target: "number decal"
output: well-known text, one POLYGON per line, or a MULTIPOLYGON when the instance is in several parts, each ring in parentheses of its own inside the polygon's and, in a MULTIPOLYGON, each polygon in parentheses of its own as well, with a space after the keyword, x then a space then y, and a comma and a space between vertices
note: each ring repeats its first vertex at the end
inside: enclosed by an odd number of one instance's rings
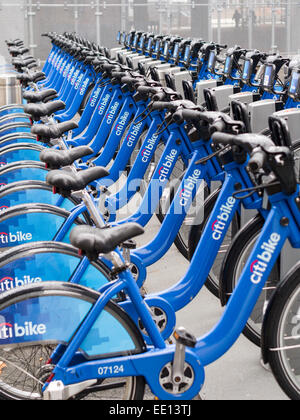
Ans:
POLYGON ((113 375, 117 375, 121 373, 124 373, 124 365, 116 365, 114 366, 107 366, 101 367, 98 369, 98 373, 100 376, 113 375))

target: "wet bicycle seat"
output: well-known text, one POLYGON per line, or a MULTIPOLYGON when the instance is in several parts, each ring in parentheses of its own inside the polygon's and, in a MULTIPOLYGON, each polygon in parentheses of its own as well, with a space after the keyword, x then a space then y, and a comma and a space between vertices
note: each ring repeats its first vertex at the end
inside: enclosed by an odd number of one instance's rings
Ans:
POLYGON ((31 74, 25 73, 18 74, 17 77, 23 85, 27 85, 30 83, 36 83, 45 79, 45 73, 41 72, 36 72, 31 74))
POLYGON ((38 104, 28 104, 24 106, 24 112, 30 114, 35 121, 39 121, 41 117, 50 116, 55 112, 65 109, 65 104, 62 100, 58 100, 45 104, 44 103, 38 104))
POLYGON ((32 64, 36 64, 36 60, 33 58, 25 58, 23 59, 19 57, 12 59, 12 65, 18 68, 23 68, 30 66, 32 64))
POLYGON ((20 39, 16 39, 14 40, 7 40, 5 41, 8 47, 9 46, 20 47, 24 45, 23 41, 20 39))
POLYGON ((76 226, 71 232, 70 237, 70 241, 72 245, 82 251, 82 253, 87 255, 91 259, 97 259, 99 254, 106 254, 114 250, 123 243, 131 239, 144 233, 143 227, 136 223, 129 223, 118 226, 101 228, 95 228, 91 226, 76 226))
POLYGON ((55 99, 57 96, 57 91, 54 89, 45 89, 47 90, 37 91, 25 91, 23 94, 23 98, 29 103, 49 102, 51 100, 55 99))
POLYGON ((87 146, 79 146, 72 149, 67 150, 49 149, 44 149, 40 154, 40 161, 45 163, 47 168, 52 170, 59 169, 64 167, 69 166, 75 162, 76 160, 81 158, 85 156, 91 155, 94 150, 87 146))
POLYGON ((54 124, 49 125, 43 124, 34 125, 31 129, 31 133, 38 136, 38 140, 43 142, 45 143, 49 143, 51 139, 55 139, 59 138, 65 133, 66 133, 71 130, 78 128, 78 124, 72 121, 66 121, 66 122, 54 124))
POLYGON ((74 173, 74 172, 66 170, 53 170, 49 172, 46 178, 46 182, 53 187, 53 192, 58 193, 65 197, 69 196, 71 192, 83 190, 85 188, 92 182, 105 177, 109 175, 109 172, 103 167, 99 166, 74 173))
POLYGON ((17 47, 12 46, 14 47, 9 47, 8 49, 10 54, 14 57, 20 56, 24 54, 29 52, 29 49, 24 47, 21 48, 17 47))

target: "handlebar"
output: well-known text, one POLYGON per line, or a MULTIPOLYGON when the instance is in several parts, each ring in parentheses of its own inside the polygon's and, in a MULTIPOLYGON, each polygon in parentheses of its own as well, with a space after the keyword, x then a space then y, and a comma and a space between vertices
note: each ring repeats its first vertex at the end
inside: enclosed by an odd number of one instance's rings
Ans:
POLYGON ((229 145, 242 147, 244 149, 250 154, 250 159, 248 163, 249 170, 255 173, 262 169, 266 170, 266 174, 271 169, 279 181, 283 192, 289 195, 293 194, 297 188, 297 183, 295 171, 295 163, 293 153, 288 147, 282 146, 275 146, 271 139, 262 135, 250 133, 238 135, 236 136, 223 133, 215 133, 212 137, 213 142, 224 145, 229 145))
POLYGON ((265 136, 257 134, 252 133, 248 133, 237 135, 230 134, 219 132, 212 135, 212 139, 214 143, 225 145, 229 145, 233 146, 234 145, 241 146, 249 152, 251 153, 254 148, 259 147, 264 148, 273 147, 274 145, 273 141, 269 138, 265 136))
POLYGON ((161 87, 142 86, 141 86, 137 88, 138 92, 142 94, 143 95, 155 94, 160 92, 161 91, 161 87))
POLYGON ((250 159, 248 163, 248 165, 249 169, 253 172, 257 172, 264 167, 267 161, 267 154, 262 150, 257 150, 250 159))
POLYGON ((153 102, 151 107, 153 111, 154 110, 176 110, 178 106, 179 105, 174 102, 167 102, 155 101, 157 102, 153 102))

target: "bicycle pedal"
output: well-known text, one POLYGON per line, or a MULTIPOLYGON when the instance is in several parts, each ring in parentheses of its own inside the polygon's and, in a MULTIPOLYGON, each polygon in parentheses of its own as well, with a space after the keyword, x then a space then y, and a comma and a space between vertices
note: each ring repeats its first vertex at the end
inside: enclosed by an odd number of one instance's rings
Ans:
POLYGON ((187 331, 184 327, 179 327, 181 328, 176 329, 173 335, 177 343, 178 343, 186 347, 194 348, 196 345, 197 341, 196 337, 187 331))

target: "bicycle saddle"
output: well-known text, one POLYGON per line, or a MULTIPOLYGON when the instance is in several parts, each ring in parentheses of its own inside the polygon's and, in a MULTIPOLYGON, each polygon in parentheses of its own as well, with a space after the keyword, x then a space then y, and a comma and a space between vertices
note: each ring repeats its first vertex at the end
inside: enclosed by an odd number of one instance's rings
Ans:
POLYGON ((45 73, 39 71, 32 74, 24 73, 22 73, 17 75, 17 79, 19 79, 23 84, 34 83, 44 80, 46 77, 45 78, 45 73))
POLYGON ((28 67, 31 63, 32 64, 36 63, 36 60, 33 58, 27 58, 23 59, 18 57, 19 58, 13 58, 12 61, 12 65, 20 68, 24 67, 28 67))
POLYGON ((27 101, 33 103, 43 102, 47 102, 57 97, 57 91, 54 89, 47 89, 45 90, 32 92, 34 91, 25 91, 23 94, 23 98, 27 101))
POLYGON ((82 190, 88 186, 92 182, 105 177, 109 175, 109 172, 103 167, 99 166, 81 171, 76 173, 66 170, 53 170, 49 172, 46 178, 46 182, 53 187, 53 192, 58 193, 65 197, 70 195, 71 192, 76 191, 82 190))
POLYGON ((106 254, 116 249, 116 247, 129 240, 144 233, 144 229, 137 223, 129 223, 118 226, 101 228, 95 228, 87 225, 77 226, 70 232, 70 241, 72 245, 80 250, 92 260, 97 259, 99 254, 106 254))
POLYGON ((56 139, 59 138, 65 133, 76 128, 78 128, 78 124, 72 121, 66 121, 66 122, 54 124, 49 125, 43 124, 34 125, 31 129, 31 133, 36 135, 38 136, 38 140, 47 143, 52 139, 56 139))
POLYGON ((59 100, 45 104, 44 103, 40 104, 28 104, 24 106, 24 111, 32 116, 35 121, 39 121, 40 118, 45 116, 49 116, 55 112, 61 110, 65 109, 65 104, 62 100, 59 100))
POLYGON ((23 45, 23 41, 20 39, 16 39, 14 40, 7 40, 5 41, 8 47, 9 46, 14 46, 16 47, 21 46, 23 45))
POLYGON ((10 54, 14 56, 20 56, 24 54, 29 52, 29 49, 27 48, 11 47, 8 49, 10 54))
POLYGON ((44 149, 40 154, 40 161, 45 163, 47 168, 52 170, 59 169, 64 167, 69 166, 75 162, 76 160, 89 155, 93 153, 93 151, 90 147, 86 146, 80 146, 72 149, 66 150, 48 149, 44 149))

